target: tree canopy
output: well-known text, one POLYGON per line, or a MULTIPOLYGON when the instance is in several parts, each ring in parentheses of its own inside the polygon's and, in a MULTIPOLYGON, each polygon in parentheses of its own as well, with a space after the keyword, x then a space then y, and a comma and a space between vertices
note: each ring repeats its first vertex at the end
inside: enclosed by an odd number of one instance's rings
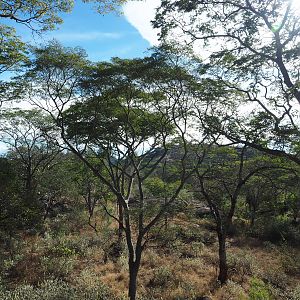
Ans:
POLYGON ((247 144, 259 150, 281 156, 285 156, 299 163, 299 121, 298 116, 300 95, 298 86, 299 80, 299 34, 300 30, 299 13, 292 1, 257 1, 253 0, 237 1, 189 1, 182 0, 178 1, 163 1, 154 23, 156 27, 161 28, 161 38, 166 39, 174 37, 192 44, 196 53, 206 59, 203 63, 207 72, 207 76, 216 78, 223 81, 228 88, 236 91, 241 98, 239 115, 223 113, 215 119, 215 124, 226 138, 234 142, 247 144))

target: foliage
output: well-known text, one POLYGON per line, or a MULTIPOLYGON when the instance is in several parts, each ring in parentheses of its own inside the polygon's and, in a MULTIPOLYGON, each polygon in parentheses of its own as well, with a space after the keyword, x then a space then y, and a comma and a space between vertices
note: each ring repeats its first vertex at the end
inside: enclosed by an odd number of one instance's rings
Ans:
POLYGON ((252 278, 250 284, 249 295, 249 299, 254 300, 271 300, 271 297, 268 289, 265 283, 261 280, 257 278, 252 278))
MULTIPOLYGON (((0 8, 0 19, 5 20, 3 19, 9 20, 5 25, 0 23, 0 39, 1 43, 0 58, 0 74, 9 70, 15 70, 21 67, 24 67, 24 63, 28 62, 27 53, 28 55, 29 48, 16 33, 13 23, 21 24, 29 28, 31 31, 40 33, 45 31, 57 29, 57 26, 63 22, 62 13, 67 13, 71 11, 74 5, 74 0, 68 0, 58 1, 48 0, 44 1, 38 0, 28 0, 21 3, 17 0, 11 0, 9 1, 2 1, 0 8)), ((114 11, 119 11, 119 7, 127 0, 84 0, 84 2, 90 2, 94 3, 98 12, 102 14, 114 11)))
POLYGON ((298 284, 293 291, 291 293, 291 298, 292 300, 296 300, 300 299, 300 287, 298 284))
POLYGON ((204 57, 208 55, 205 66, 200 72, 205 73, 211 79, 215 78, 225 84, 226 103, 221 96, 215 101, 209 101, 206 116, 200 118, 206 122, 206 130, 216 136, 221 134, 234 143, 242 143, 275 156, 283 156, 299 164, 299 126, 297 114, 300 98, 298 74, 294 70, 299 67, 299 21, 299 12, 295 1, 284 0, 258 1, 216 1, 212 0, 200 1, 178 0, 167 0, 162 2, 161 6, 157 12, 154 25, 161 29, 161 39, 167 41, 172 40, 189 46, 194 45, 195 55, 204 57), (245 104, 249 104, 246 115, 243 113, 245 104), (228 93, 229 89, 233 94, 228 93))
POLYGON ((166 267, 163 266, 157 269, 156 268, 153 278, 150 280, 149 285, 149 286, 154 287, 158 287, 163 288, 172 283, 172 280, 174 280, 173 275, 171 270, 167 267, 166 267))
MULTIPOLYGON (((0 74, 6 71, 14 69, 20 67, 20 63, 26 61, 26 48, 24 43, 17 37, 14 29, 10 27, 0 24, 0 33, 1 45, 2 45, 0 53, 0 74)), ((2 82, 1 83, 1 89, 5 87, 2 82)))
POLYGON ((65 248, 60 251, 64 253, 63 254, 62 256, 58 257, 45 256, 41 257, 40 262, 41 269, 44 276, 44 278, 51 278, 51 277, 60 279, 64 279, 74 270, 76 263, 76 262, 73 256, 73 252, 70 253, 70 249, 66 248, 65 248))
POLYGON ((1 299, 6 300, 54 300, 58 299, 63 300, 73 299, 84 300, 97 300, 95 299, 109 300, 113 299, 113 297, 105 286, 100 283, 91 289, 85 286, 81 286, 77 288, 70 286, 70 284, 58 279, 49 279, 40 284, 38 287, 30 286, 32 285, 21 285, 16 289, 12 291, 2 291, 0 295, 1 299))
POLYGON ((257 268, 254 257, 248 254, 246 254, 242 252, 239 252, 235 253, 228 253, 228 264, 229 272, 241 277, 242 282, 246 276, 250 276, 254 274, 257 268))
POLYGON ((266 219, 264 218, 260 220, 254 230, 254 234, 256 231, 258 235, 262 240, 263 239, 273 242, 273 243, 286 242, 297 245, 299 242, 299 226, 292 226, 291 220, 287 215, 282 216, 268 217, 268 222, 266 223, 266 219))
MULTIPOLYGON (((240 300, 244 300, 249 299, 246 295, 246 293, 242 286, 235 282, 231 280, 229 280, 226 285, 222 287, 222 296, 220 297, 230 300, 238 299, 240 300)), ((257 299, 259 298, 255 298, 253 299, 257 299)))
POLYGON ((32 228, 38 228, 40 224, 41 216, 39 207, 25 201, 23 197, 22 182, 20 175, 16 172, 17 170, 15 162, 5 158, 0 158, 0 178, 1 182, 0 195, 0 232, 5 233, 4 238, 6 238, 18 230, 32 228))

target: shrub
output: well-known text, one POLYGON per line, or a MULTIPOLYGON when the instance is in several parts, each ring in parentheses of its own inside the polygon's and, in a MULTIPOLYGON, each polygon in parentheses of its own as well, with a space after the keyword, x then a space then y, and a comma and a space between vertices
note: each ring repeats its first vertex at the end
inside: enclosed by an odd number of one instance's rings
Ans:
POLYGON ((256 231, 258 231, 258 236, 263 239, 270 241, 273 243, 285 242, 286 241, 292 244, 300 244, 300 227, 293 226, 291 221, 288 216, 278 216, 269 219, 266 223, 262 218, 261 223, 256 226, 256 231))
POLYGON ((169 267, 165 266, 162 266, 155 270, 153 278, 150 280, 149 285, 149 286, 154 287, 165 287, 169 285, 173 279, 172 272, 169 267))
POLYGON ((271 298, 268 287, 266 285, 263 281, 257 278, 252 278, 250 282, 249 296, 249 300, 271 300, 271 298))
POLYGON ((49 277, 64 278, 68 276, 73 270, 75 266, 76 262, 74 258, 75 257, 69 257, 65 256, 59 257, 53 257, 43 256, 40 261, 41 263, 41 267, 45 277, 49 277))
POLYGON ((160 231, 154 229, 153 232, 153 236, 154 236, 159 247, 164 248, 168 248, 172 249, 175 242, 176 243, 178 239, 178 229, 175 225, 174 227, 170 227, 166 230, 158 230, 160 231))
POLYGON ((294 300, 300 300, 300 284, 298 285, 297 285, 293 291, 291 293, 291 298, 289 299, 294 300))
POLYGON ((0 276, 0 294, 4 292, 5 290, 5 284, 2 278, 0 276))
POLYGON ((299 255, 296 250, 289 248, 291 247, 285 248, 284 246, 281 250, 281 262, 285 272, 288 274, 293 275, 295 276, 300 275, 300 259, 299 255))
POLYGON ((201 231, 197 228, 192 227, 186 228, 179 227, 177 230, 177 237, 181 239, 184 243, 199 242, 203 242, 203 244, 206 240, 205 237, 201 231))
POLYGON ((226 285, 221 288, 221 296, 220 294, 221 299, 234 300, 238 299, 240 300, 244 300, 248 299, 242 286, 237 283, 233 282, 234 281, 229 280, 226 285))
POLYGON ((152 269, 156 267, 159 262, 161 256, 155 251, 151 249, 146 249, 144 253, 145 260, 142 260, 142 264, 146 264, 152 269))
POLYGON ((177 246, 177 253, 180 254, 180 258, 186 258, 188 259, 200 257, 201 253, 202 253, 204 248, 204 244, 200 242, 193 242, 195 243, 185 244, 178 244, 174 246, 177 246))
POLYGON ((21 253, 20 255, 14 255, 14 257, 12 258, 7 259, 3 260, 1 268, 1 272, 4 277, 9 276, 11 276, 17 273, 17 271, 18 263, 22 261, 24 257, 21 253))
POLYGON ((240 275, 242 280, 244 280, 245 275, 253 275, 255 271, 256 267, 255 261, 254 257, 250 255, 243 252, 239 252, 235 253, 228 253, 227 258, 229 272, 232 273, 240 275))
POLYGON ((262 272, 261 278, 266 282, 270 284, 276 288, 278 288, 283 290, 287 287, 288 283, 288 278, 287 276, 282 269, 270 268, 262 272))
POLYGON ((120 270, 127 272, 129 270, 128 259, 127 255, 125 254, 120 254, 122 255, 118 258, 117 263, 118 267, 119 265, 120 270))
POLYGON ((113 300, 114 298, 109 291, 104 285, 100 284, 91 287, 81 286, 77 287, 73 287, 69 284, 63 281, 55 279, 45 281, 37 287, 34 287, 30 285, 23 285, 18 287, 12 291, 0 291, 0 299, 3 300, 71 300, 113 300))

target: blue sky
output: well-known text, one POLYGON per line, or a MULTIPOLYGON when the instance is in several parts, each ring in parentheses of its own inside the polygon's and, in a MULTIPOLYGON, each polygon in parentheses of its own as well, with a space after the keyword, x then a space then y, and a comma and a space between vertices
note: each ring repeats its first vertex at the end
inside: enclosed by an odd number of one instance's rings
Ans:
MULTIPOLYGON (((61 15, 64 21, 57 30, 45 33, 40 36, 32 33, 29 29, 24 26, 8 20, 0 20, 16 28, 17 32, 25 42, 38 46, 47 43, 47 41, 54 38, 61 42, 63 45, 73 47, 79 46, 86 50, 90 60, 97 61, 110 60, 111 57, 130 58, 146 56, 149 48, 158 43, 157 38, 157 32, 153 30, 150 21, 154 18, 155 8, 159 5, 160 0, 131 1, 122 7, 123 15, 118 15, 115 13, 108 14, 103 16, 97 13, 92 4, 83 3, 79 0, 75 0, 75 6, 71 13, 61 15)), ((11 75, 9 71, 0 75, 2 80, 8 79, 11 75)), ((4 144, 0 142, 0 154, 5 152, 7 148, 4 144)))
POLYGON ((123 58, 130 58, 142 56, 146 54, 148 48, 155 43, 155 35, 151 28, 150 19, 153 18, 153 3, 159 3, 155 0, 149 0, 135 3, 135 1, 129 3, 123 7, 124 15, 118 15, 114 13, 103 15, 98 14, 94 9, 93 4, 85 3, 75 0, 75 6, 71 13, 61 15, 64 21, 57 30, 45 33, 41 37, 36 34, 34 36, 25 26, 17 26, 17 32, 26 41, 36 45, 44 43, 54 38, 60 41, 66 46, 79 46, 83 48, 87 51, 89 58, 93 61, 108 60, 112 57, 117 56, 123 58))

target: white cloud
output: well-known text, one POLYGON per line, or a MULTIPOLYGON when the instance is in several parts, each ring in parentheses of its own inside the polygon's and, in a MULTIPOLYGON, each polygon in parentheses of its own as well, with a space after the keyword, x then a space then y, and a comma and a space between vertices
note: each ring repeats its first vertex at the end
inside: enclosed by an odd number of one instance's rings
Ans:
POLYGON ((137 29, 144 39, 145 39, 153 46, 159 44, 158 39, 158 30, 152 28, 151 20, 153 20, 155 16, 155 9, 160 6, 161 0, 145 0, 143 1, 130 1, 124 5, 123 10, 125 16, 129 23, 130 23, 137 29))
POLYGON ((105 32, 94 31, 90 32, 71 32, 53 33, 48 35, 49 38, 54 38, 60 40, 69 42, 72 41, 80 42, 85 41, 101 40, 110 39, 118 39, 122 37, 122 34, 113 32, 105 32))

